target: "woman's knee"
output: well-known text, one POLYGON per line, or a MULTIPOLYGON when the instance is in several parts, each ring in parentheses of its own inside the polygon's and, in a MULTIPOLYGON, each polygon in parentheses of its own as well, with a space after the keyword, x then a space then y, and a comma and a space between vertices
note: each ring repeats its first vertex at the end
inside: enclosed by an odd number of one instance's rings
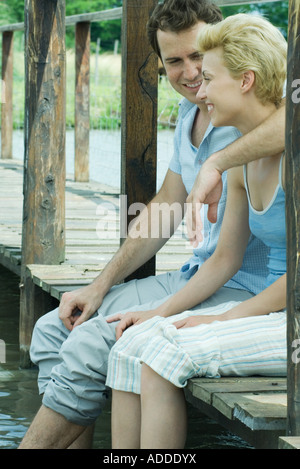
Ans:
POLYGON ((157 388, 159 383, 163 378, 156 373, 153 369, 144 363, 142 364, 141 373, 141 396, 146 396, 150 395, 150 396, 157 392, 157 388))

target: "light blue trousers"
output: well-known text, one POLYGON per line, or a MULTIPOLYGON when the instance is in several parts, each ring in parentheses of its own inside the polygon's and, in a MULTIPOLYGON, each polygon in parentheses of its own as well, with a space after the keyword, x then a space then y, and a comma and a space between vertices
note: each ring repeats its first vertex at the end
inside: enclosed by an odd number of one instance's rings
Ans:
MULTIPOLYGON (((153 309, 184 286, 187 280, 181 277, 180 272, 174 272, 134 281, 113 287, 106 296, 101 306, 92 318, 70 332, 58 317, 58 308, 39 318, 34 328, 31 347, 31 359, 39 368, 38 384, 40 393, 43 394, 43 404, 62 415, 68 420, 79 425, 87 426, 95 422, 105 404, 107 397, 106 381, 108 357, 111 349, 115 342, 115 331, 116 323, 107 324, 106 316, 121 312, 145 310, 153 309)), ((242 301, 252 296, 249 292, 224 287, 196 308, 212 306, 231 300, 242 301)))

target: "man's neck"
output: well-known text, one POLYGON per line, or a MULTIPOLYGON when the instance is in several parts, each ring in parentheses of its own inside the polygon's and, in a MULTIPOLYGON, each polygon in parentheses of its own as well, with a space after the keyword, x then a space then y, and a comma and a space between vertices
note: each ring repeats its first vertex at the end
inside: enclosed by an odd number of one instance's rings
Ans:
POLYGON ((210 122, 206 105, 198 105, 199 111, 198 109, 194 120, 191 136, 192 142, 192 143, 195 147, 199 148, 204 136, 210 122))

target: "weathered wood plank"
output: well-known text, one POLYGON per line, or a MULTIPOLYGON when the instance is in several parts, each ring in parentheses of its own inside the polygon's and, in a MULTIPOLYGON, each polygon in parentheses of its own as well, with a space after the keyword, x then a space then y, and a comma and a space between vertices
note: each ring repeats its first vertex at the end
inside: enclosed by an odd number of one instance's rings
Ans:
POLYGON ((81 22, 76 24, 75 42, 76 44, 76 69, 75 92, 75 181, 89 181, 89 133, 90 127, 89 122, 90 118, 89 114, 90 90, 90 22, 81 22))
POLYGON ((13 32, 4 32, 2 36, 2 95, 0 100, 1 102, 1 158, 12 159, 12 145, 13 123, 13 32))
POLYGON ((300 449, 300 437, 279 437, 279 441, 278 448, 281 449, 300 449))
POLYGON ((188 386, 192 394, 197 398, 210 405, 213 403, 213 395, 216 393, 227 393, 234 392, 238 393, 249 392, 286 392, 286 378, 252 377, 223 377, 220 379, 198 378, 189 380, 188 386))
MULTIPOLYGON (((148 204, 156 192, 157 116, 157 58, 148 42, 144 40, 146 27, 150 12, 156 4, 158 0, 144 0, 142 5, 139 0, 124 0, 123 5, 122 36, 122 111, 121 166, 121 193, 127 195, 127 207, 121 214, 121 227, 127 227, 133 217, 127 217, 129 207, 134 203, 148 204)), ((143 266, 131 275, 128 279, 135 278, 142 278, 155 273, 155 256, 143 266)))
POLYGON ((64 36, 65 2, 61 0, 57 2, 37 1, 27 1, 25 3, 25 16, 26 20, 25 45, 26 88, 25 139, 23 228, 23 263, 58 263, 64 260, 65 175, 65 46, 64 36))
POLYGON ((286 422, 286 380, 282 378, 247 377, 223 377, 219 379, 196 378, 189 381, 185 393, 187 400, 202 412, 210 417, 233 433, 238 435, 254 447, 264 449, 278 449, 278 438, 284 434, 286 422), (198 393, 194 395, 195 389, 195 383, 199 383, 198 393), (275 387, 278 391, 272 392, 275 382, 275 387), (270 412, 272 407, 274 415, 270 412), (280 404, 282 409, 277 409, 280 404), (254 402, 253 398, 259 401, 254 402), (268 409, 264 409, 268 404, 268 409))
POLYGON ((65 0, 50 2, 46 0, 25 0, 25 124, 24 191, 22 245, 22 257, 21 284, 20 315, 20 336, 21 360, 23 364, 29 362, 29 350, 33 325, 39 313, 45 311, 37 300, 39 296, 34 285, 30 285, 30 279, 26 274, 26 265, 32 263, 58 264, 64 260, 65 240, 65 100, 65 0))
POLYGON ((287 345, 288 367, 288 421, 287 436, 300 436, 300 366, 299 353, 294 353, 300 347, 300 265, 299 261, 300 247, 300 187, 299 183, 300 177, 300 155, 299 151, 300 139, 300 129, 299 125, 300 115, 299 99, 294 95, 295 81, 298 83, 300 72, 300 1, 293 0, 289 1, 289 37, 288 41, 287 80, 286 130, 286 182, 286 213, 287 235, 287 345))
POLYGON ((232 420, 236 419, 238 420, 253 431, 263 430, 265 431, 280 430, 284 432, 286 427, 287 407, 287 393, 265 393, 255 392, 236 393, 233 387, 232 392, 222 393, 214 393, 212 406, 228 418, 232 420))

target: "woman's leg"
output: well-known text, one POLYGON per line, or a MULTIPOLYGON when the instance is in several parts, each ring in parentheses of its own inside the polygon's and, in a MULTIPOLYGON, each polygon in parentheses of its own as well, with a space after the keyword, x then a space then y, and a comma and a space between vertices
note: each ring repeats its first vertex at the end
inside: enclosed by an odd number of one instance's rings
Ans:
POLYGON ((177 387, 160 376, 149 367, 143 363, 142 367, 141 384, 141 449, 180 449, 184 448, 186 438, 187 426, 186 404, 183 389, 177 387))
POLYGON ((113 390, 112 393, 112 414, 111 421, 112 443, 112 449, 140 449, 140 425, 141 421, 140 406, 140 396, 136 394, 128 392, 113 390))

